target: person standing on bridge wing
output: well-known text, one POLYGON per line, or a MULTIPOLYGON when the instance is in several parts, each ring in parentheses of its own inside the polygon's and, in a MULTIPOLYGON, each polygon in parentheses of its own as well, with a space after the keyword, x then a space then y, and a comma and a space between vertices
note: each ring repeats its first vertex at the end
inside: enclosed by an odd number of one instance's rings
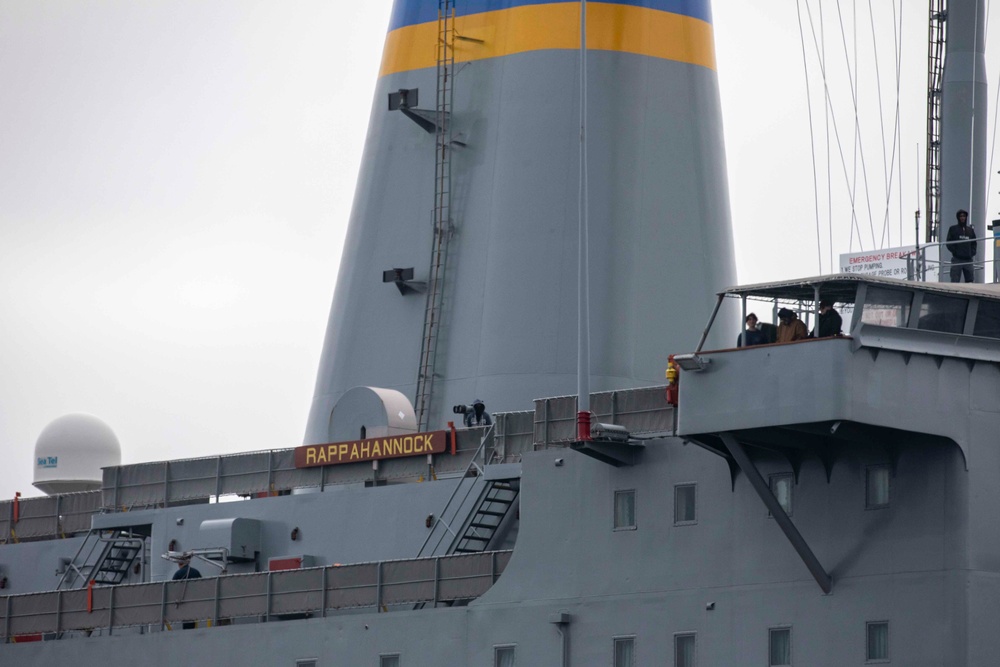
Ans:
MULTIPOLYGON (((185 580, 202 578, 201 572, 191 566, 191 558, 189 555, 181 558, 178 562, 178 569, 172 577, 172 580, 185 580)), ((185 621, 182 625, 182 629, 193 629, 197 627, 197 622, 193 621, 185 621)))
POLYGON ((976 232, 973 226, 968 223, 968 212, 960 209, 956 212, 957 223, 949 228, 946 240, 947 248, 952 255, 950 274, 951 282, 955 283, 962 282, 962 277, 969 283, 974 282, 974 267, 973 263, 977 250, 976 232))
POLYGON ((833 301, 829 299, 821 299, 820 304, 817 326, 815 332, 815 337, 820 338, 836 336, 841 334, 842 330, 842 319, 838 312, 833 308, 833 301))
POLYGON ((808 331, 804 323, 800 320, 795 312, 786 308, 781 308, 778 312, 778 318, 780 322, 777 333, 777 343, 787 343, 808 338, 808 331))

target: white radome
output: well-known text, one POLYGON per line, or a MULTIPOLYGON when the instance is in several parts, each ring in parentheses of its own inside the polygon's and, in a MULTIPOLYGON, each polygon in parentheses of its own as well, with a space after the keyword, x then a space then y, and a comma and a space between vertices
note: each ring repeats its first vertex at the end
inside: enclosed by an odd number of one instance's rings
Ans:
POLYGON ((103 467, 121 465, 121 448, 117 437, 108 425, 96 417, 86 414, 70 414, 58 418, 46 426, 39 436, 35 446, 34 475, 33 485, 48 495, 101 489, 103 467))

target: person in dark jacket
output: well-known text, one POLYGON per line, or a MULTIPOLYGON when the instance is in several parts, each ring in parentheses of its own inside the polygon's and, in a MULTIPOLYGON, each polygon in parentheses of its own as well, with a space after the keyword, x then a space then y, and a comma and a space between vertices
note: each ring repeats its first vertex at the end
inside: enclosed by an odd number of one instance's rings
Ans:
POLYGON ((764 344, 768 343, 767 334, 762 330, 757 328, 758 318, 754 313, 749 313, 746 318, 746 328, 743 334, 738 336, 737 347, 751 346, 764 344))
POLYGON ((833 308, 833 302, 829 299, 821 299, 817 326, 815 334, 817 338, 830 337, 840 335, 842 331, 842 319, 838 312, 833 308))
MULTIPOLYGON (((178 569, 172 577, 172 580, 185 580, 202 578, 201 572, 191 566, 191 557, 187 556, 178 561, 178 569)), ((193 629, 197 627, 196 621, 186 621, 182 623, 182 629, 193 629)))
POLYGON ((484 402, 480 399, 475 399, 472 405, 472 410, 466 412, 464 422, 467 427, 486 426, 493 424, 490 414, 486 412, 484 402))
POLYGON ((951 282, 955 283, 962 282, 962 277, 968 283, 974 282, 974 267, 973 262, 976 256, 977 248, 976 233, 974 227, 968 223, 968 211, 960 210, 956 212, 957 223, 949 228, 946 239, 948 249, 952 256, 950 275, 951 282))

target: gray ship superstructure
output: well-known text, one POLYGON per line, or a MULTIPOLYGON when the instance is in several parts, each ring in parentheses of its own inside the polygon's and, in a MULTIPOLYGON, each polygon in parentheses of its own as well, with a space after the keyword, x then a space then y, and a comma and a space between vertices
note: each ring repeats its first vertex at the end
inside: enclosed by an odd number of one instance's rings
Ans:
POLYGON ((430 666, 637 665, 989 665, 1000 650, 992 623, 1000 598, 1000 449, 1000 292, 992 285, 956 285, 837 275, 735 288, 709 3, 679 0, 591 2, 397 0, 390 26, 362 172, 304 445, 235 455, 104 467, 100 490, 0 502, 0 664, 97 666, 129 660, 148 665, 430 666), (813 328, 821 300, 832 300, 843 316, 842 335, 733 349, 739 313, 792 308, 813 328), (576 393, 577 221, 591 220, 592 428, 581 433, 576 393), (466 429, 450 406, 469 403, 475 395, 493 412, 493 424, 466 429), (189 558, 202 578, 172 579, 189 558))

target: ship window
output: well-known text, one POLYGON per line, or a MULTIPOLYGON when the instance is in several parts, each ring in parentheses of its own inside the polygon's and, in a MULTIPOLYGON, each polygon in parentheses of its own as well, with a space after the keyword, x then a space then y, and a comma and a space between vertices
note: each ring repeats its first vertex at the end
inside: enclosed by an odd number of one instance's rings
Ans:
POLYGON ((792 516, 792 494, 794 478, 792 474, 785 473, 770 476, 769 481, 770 489, 780 505, 787 515, 792 516))
POLYGON ((675 486, 674 501, 674 525, 681 525, 692 524, 696 522, 696 484, 682 484, 675 486))
POLYGON ((769 661, 768 665, 771 667, 791 665, 791 648, 790 635, 791 629, 787 627, 781 628, 771 628, 769 631, 769 661))
POLYGON ((967 299, 944 296, 936 294, 926 293, 923 298, 918 323, 918 329, 958 334, 963 333, 965 319, 968 303, 967 299))
POLYGON ((674 635, 674 642, 675 667, 694 667, 696 655, 696 635, 692 633, 674 635))
POLYGON ((981 300, 976 317, 973 334, 976 336, 995 338, 1000 338, 1000 302, 981 300))
POLYGON ((634 667, 635 663, 635 637, 619 637, 614 639, 614 667, 634 667))
POLYGON ((866 654, 866 662, 889 662, 889 625, 887 621, 881 621, 879 622, 870 622, 866 624, 867 643, 866 654))
POLYGON ((397 654, 390 655, 380 655, 380 667, 400 667, 400 656, 397 654))
POLYGON ((907 291, 869 286, 867 290, 861 318, 862 323, 894 327, 907 327, 913 294, 907 291))
POLYGON ((874 465, 868 467, 866 471, 866 509, 878 509, 888 507, 890 500, 890 467, 887 465, 874 465))
POLYGON ((614 530, 631 530, 636 528, 635 490, 622 490, 615 492, 614 499, 614 530))
POLYGON ((295 661, 295 667, 317 667, 317 659, 300 659, 295 661))
POLYGON ((494 667, 515 667, 516 647, 517 646, 511 645, 505 646, 494 646, 494 667))

